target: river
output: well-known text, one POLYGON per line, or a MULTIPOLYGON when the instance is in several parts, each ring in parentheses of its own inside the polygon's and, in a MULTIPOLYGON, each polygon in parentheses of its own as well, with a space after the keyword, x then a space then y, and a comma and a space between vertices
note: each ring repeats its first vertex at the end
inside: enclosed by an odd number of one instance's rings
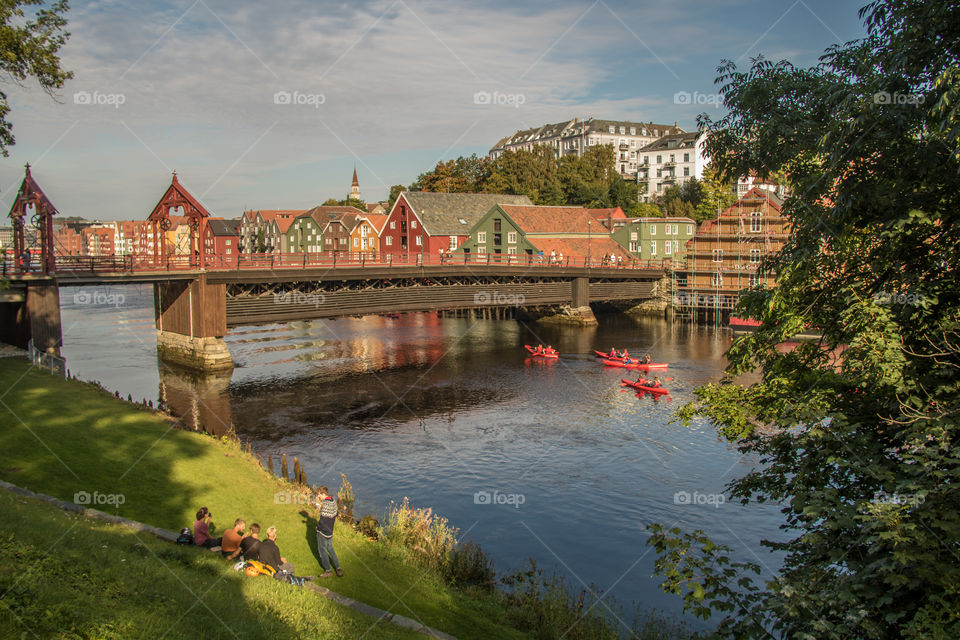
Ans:
POLYGON ((77 289, 61 289, 64 352, 70 372, 136 399, 165 400, 177 412, 217 433, 230 425, 259 452, 299 457, 312 484, 326 483, 335 491, 344 472, 353 485, 359 503, 355 513, 381 515, 388 504, 407 496, 418 506, 430 506, 489 552, 500 572, 516 568, 529 557, 567 577, 572 585, 611 593, 629 613, 635 604, 680 616, 681 599, 663 594, 652 574, 655 553, 645 544, 649 522, 705 531, 715 541, 732 547, 734 557, 775 569, 778 561, 759 545, 760 538, 780 538, 781 517, 775 505, 739 506, 717 498, 726 482, 749 471, 756 463, 719 438, 711 424, 701 419, 688 428, 672 421, 672 412, 691 398, 694 387, 720 378, 731 336, 728 330, 616 315, 599 316, 600 326, 590 329, 527 327, 515 321, 439 318, 434 314, 354 318, 233 329, 226 338, 237 367, 231 374, 200 379, 157 363, 151 287, 128 286, 97 290, 103 295, 79 295, 77 289), (621 390, 622 369, 600 367, 590 350, 621 347, 671 363, 664 383, 672 395, 657 399, 621 390), (523 344, 551 344, 563 355, 555 362, 526 359, 523 344))

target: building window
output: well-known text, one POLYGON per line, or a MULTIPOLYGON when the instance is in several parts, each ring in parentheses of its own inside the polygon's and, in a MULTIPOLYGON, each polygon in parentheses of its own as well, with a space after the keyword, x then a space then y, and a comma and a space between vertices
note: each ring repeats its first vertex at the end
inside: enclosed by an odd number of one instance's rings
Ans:
POLYGON ((673 242, 673 247, 674 253, 679 253, 679 241, 675 240, 673 242))
POLYGON ((667 241, 665 244, 665 255, 671 255, 672 253, 672 246, 671 242, 667 241))
POLYGON ((508 255, 516 255, 517 253, 517 248, 515 247, 508 247, 507 252, 508 255))
POLYGON ((750 263, 759 263, 761 259, 761 255, 762 253, 760 249, 750 249, 750 263))
POLYGON ((630 240, 633 241, 637 241, 638 237, 638 233, 635 231, 631 231, 630 234, 630 240))
POLYGON ((615 131, 615 127, 612 125, 611 124, 608 128, 610 134, 613 134, 615 131))
POLYGON ((722 273, 717 272, 712 274, 712 285, 716 287, 723 286, 723 280, 722 273))
POLYGON ((689 176, 690 174, 690 168, 688 167, 684 167, 683 170, 683 175, 685 176, 689 176))
POLYGON ((496 232, 500 232, 502 227, 502 220, 499 218, 494 218, 493 221, 494 231, 496 232))
POLYGON ((658 242, 655 241, 651 242, 651 256, 656 256, 657 254, 657 243, 658 242))
POLYGON ((508 244, 515 244, 517 241, 517 233, 515 232, 508 232, 507 236, 507 240, 508 244))
POLYGON ((712 253, 713 255, 713 262, 722 262, 723 258, 723 249, 713 249, 712 253))
POLYGON ((631 127, 630 130, 630 135, 635 136, 636 134, 636 129, 635 127, 631 127))
POLYGON ((629 245, 629 251, 636 253, 638 250, 638 244, 635 242, 630 242, 629 245))
POLYGON ((679 226, 678 224, 674 224, 673 227, 673 235, 679 235, 679 226))
POLYGON ((455 236, 449 236, 449 250, 453 251, 457 249, 458 243, 458 237, 454 235, 455 236))
POLYGON ((662 157, 661 155, 657 155, 656 158, 656 162, 657 164, 661 164, 662 162, 662 157))
POLYGON ((396 227, 395 221, 391 220, 390 225, 390 229, 395 229, 396 227))
POLYGON ((692 224, 688 224, 687 227, 687 234, 690 235, 693 233, 693 226, 692 224))
POLYGON ((388 246, 392 246, 393 244, 393 237, 391 236, 387 236, 385 239, 385 244, 388 246))
POLYGON ((749 276, 749 286, 755 287, 760 285, 761 278, 758 273, 751 273, 749 276))
POLYGON ((483 245, 478 245, 477 248, 477 254, 486 254, 486 247, 483 245))
POLYGON ((353 244, 355 248, 359 246, 359 238, 353 237, 354 242, 353 244))
POLYGON ((762 220, 760 212, 752 212, 750 215, 750 232, 760 232, 762 229, 762 220))
POLYGON ((487 242, 486 241, 486 233, 485 231, 481 231, 477 233, 477 242, 478 244, 487 242))
POLYGON ((665 234, 667 235, 671 235, 671 231, 672 225, 670 224, 665 224, 665 234))
POLYGON ((422 236, 419 235, 415 237, 415 244, 418 246, 422 246, 422 236))
POLYGON ((688 162, 690 161, 689 157, 689 153, 684 153, 684 162, 688 162))
POLYGON ((340 238, 340 245, 343 246, 347 245, 347 238, 340 238))

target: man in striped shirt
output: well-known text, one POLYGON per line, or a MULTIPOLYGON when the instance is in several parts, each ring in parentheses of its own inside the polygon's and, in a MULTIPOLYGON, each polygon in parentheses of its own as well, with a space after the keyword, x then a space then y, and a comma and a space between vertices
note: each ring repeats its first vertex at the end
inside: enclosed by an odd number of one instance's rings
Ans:
POLYGON ((329 489, 325 486, 320 486, 318 490, 317 501, 315 505, 319 510, 316 528, 318 552, 320 563, 325 572, 319 576, 322 578, 331 577, 331 564, 338 577, 342 577, 343 573, 333 546, 334 523, 337 516, 337 504, 329 494, 329 489))

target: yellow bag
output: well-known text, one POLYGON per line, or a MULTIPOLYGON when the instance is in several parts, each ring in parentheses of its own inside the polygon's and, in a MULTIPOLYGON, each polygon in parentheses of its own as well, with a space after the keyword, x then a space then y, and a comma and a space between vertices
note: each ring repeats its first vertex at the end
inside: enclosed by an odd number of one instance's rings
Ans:
POLYGON ((275 572, 274 568, 259 561, 254 560, 250 560, 245 563, 244 570, 247 575, 253 577, 260 575, 274 576, 275 572))

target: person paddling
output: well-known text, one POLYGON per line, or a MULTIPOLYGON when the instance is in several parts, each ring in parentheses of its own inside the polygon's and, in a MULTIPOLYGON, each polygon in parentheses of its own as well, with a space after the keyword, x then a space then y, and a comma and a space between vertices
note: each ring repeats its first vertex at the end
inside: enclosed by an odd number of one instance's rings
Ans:
POLYGON ((637 384, 645 385, 649 384, 647 378, 646 380, 643 374, 639 374, 637 381, 636 380, 637 384))
POLYGON ((651 360, 651 356, 648 354, 646 354, 643 359, 642 362, 644 364, 650 364, 651 360))
POLYGON ((656 388, 660 388, 661 384, 659 377, 655 377, 652 386, 656 388))

